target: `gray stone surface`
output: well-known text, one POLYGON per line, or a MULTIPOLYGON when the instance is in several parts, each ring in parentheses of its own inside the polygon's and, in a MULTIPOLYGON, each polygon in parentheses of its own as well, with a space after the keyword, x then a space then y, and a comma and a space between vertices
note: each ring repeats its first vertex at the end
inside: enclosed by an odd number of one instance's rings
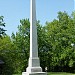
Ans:
POLYGON ((38 57, 35 57, 31 58, 30 56, 29 61, 29 65, 28 63, 29 67, 39 67, 40 66, 40 62, 38 57))
POLYGON ((45 72, 39 72, 31 73, 23 72, 22 75, 47 75, 47 73, 45 72))
POLYGON ((35 72, 42 72, 42 68, 40 67, 28 67, 26 70, 26 72, 30 73, 35 72))
POLYGON ((30 55, 31 59, 33 57, 38 57, 38 52, 37 39, 37 32, 36 19, 36 9, 35 0, 30 0, 30 55))

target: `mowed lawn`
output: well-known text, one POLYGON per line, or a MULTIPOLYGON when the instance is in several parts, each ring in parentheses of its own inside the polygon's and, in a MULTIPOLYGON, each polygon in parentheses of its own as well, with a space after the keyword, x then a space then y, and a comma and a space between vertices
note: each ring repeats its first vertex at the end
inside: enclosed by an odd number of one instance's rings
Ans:
MULTIPOLYGON (((46 75, 75 75, 75 74, 70 73, 58 72, 51 72, 46 75)), ((12 74, 15 75, 23 75, 21 74, 12 74)))
POLYGON ((50 75, 75 75, 75 74, 71 73, 67 73, 61 72, 51 72, 47 74, 50 75))

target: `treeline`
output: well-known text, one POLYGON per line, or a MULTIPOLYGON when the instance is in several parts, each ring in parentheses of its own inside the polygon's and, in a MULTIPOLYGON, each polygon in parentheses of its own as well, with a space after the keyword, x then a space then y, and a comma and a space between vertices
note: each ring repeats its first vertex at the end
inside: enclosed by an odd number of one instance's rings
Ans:
MULTIPOLYGON (((65 12, 58 12, 58 14, 57 19, 55 19, 51 22, 46 22, 46 24, 44 26, 40 24, 40 21, 37 21, 37 26, 38 42, 38 46, 40 62, 42 64, 40 64, 43 70, 44 71, 45 71, 45 67, 49 68, 48 69, 48 72, 53 71, 53 72, 55 71, 60 72, 58 71, 67 72, 75 72, 75 12, 74 12, 70 15, 69 15, 65 12)), ((18 30, 15 35, 13 32, 10 38, 7 34, 3 34, 5 33, 5 31, 3 28, 3 33, 1 33, 2 32, 1 27, 1 26, 5 26, 2 19, 4 18, 2 16, 0 23, 0 37, 1 37, 0 40, 0 61, 1 59, 4 63, 2 69, 2 73, 4 73, 6 75, 11 75, 13 73, 22 73, 22 71, 26 71, 25 70, 28 65, 28 62, 30 46, 30 23, 29 19, 24 19, 20 20, 20 25, 18 26, 18 30)))

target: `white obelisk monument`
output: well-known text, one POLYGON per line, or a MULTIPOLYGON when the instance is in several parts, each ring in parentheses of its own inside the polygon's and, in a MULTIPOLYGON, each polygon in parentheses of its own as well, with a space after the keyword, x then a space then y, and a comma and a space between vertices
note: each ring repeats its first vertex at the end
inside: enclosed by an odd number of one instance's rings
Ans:
POLYGON ((40 66, 40 62, 38 56, 38 51, 37 38, 37 32, 36 19, 36 4, 35 0, 30 0, 30 54, 28 67, 26 68, 26 72, 22 72, 22 75, 47 75, 47 73, 43 72, 42 73, 42 68, 40 66))

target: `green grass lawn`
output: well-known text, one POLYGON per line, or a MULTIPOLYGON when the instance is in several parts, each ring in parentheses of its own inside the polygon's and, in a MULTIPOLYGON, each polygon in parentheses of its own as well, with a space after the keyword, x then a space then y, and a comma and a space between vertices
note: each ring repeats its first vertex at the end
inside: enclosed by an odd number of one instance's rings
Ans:
POLYGON ((70 73, 58 72, 51 72, 47 74, 50 75, 75 75, 75 74, 70 73))
MULTIPOLYGON (((58 72, 51 72, 47 74, 50 75, 75 75, 75 74, 70 73, 58 72)), ((23 75, 21 74, 12 74, 15 75, 23 75)))

